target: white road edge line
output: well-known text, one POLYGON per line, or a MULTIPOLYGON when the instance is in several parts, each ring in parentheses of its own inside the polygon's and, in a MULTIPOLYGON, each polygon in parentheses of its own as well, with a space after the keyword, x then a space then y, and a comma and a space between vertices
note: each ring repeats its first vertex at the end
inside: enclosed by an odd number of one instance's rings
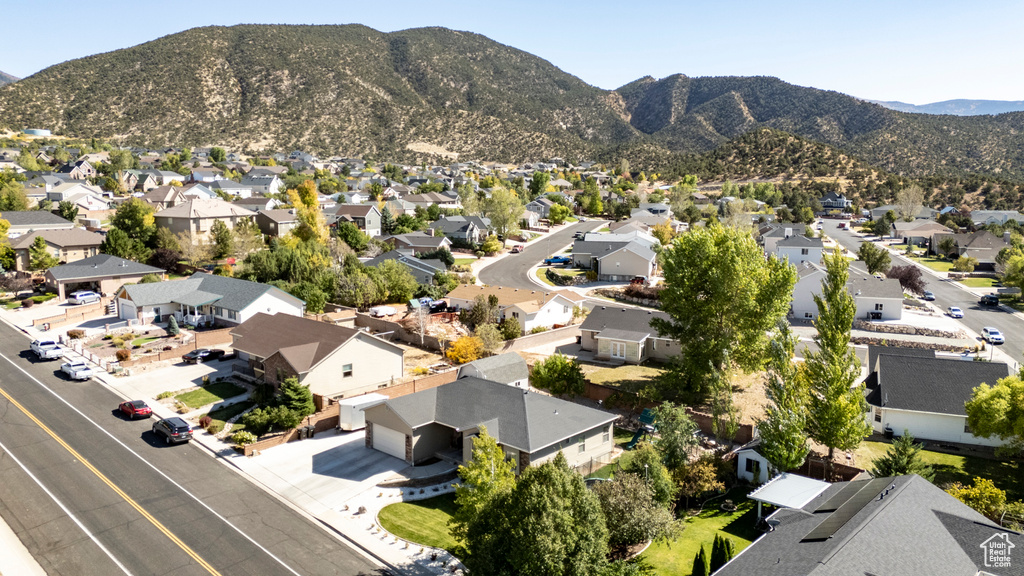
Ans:
POLYGON ((132 574, 97 538, 93 533, 89 531, 79 519, 27 468, 9 449, 0 442, 0 449, 26 473, 61 509, 110 559, 116 565, 120 568, 125 575, 132 576, 132 574))
POLYGON ((182 486, 162 471, 109 432, 92 419, 87 416, 77 408, 5 355, 0 353, 0 357, 5 360, 71 409, 93 425, 169 482, 198 503, 212 514, 278 563, 288 571, 296 576, 302 575, 293 569, 283 561, 228 520, 182 486))

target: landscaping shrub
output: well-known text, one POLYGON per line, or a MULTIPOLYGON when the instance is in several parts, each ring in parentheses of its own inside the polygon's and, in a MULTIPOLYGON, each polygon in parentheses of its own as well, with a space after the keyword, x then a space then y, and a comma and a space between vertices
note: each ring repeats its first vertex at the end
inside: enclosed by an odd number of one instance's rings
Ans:
POLYGON ((268 383, 263 383, 256 386, 250 395, 250 399, 260 405, 265 406, 273 400, 274 394, 274 387, 268 383))
POLYGON ((478 338, 470 336, 463 336, 454 342, 449 348, 446 354, 449 359, 458 364, 470 362, 478 359, 483 355, 484 349, 482 341, 478 338))
POLYGON ((521 336, 522 334, 522 328, 518 320, 508 315, 501 323, 499 327, 503 338, 506 340, 512 340, 521 336))
POLYGON ((304 416, 302 413, 284 406, 276 406, 268 410, 269 417, 272 424, 283 429, 288 430, 296 427, 301 423, 304 416))
POLYGON ((625 287, 624 292, 626 296, 652 300, 660 300, 660 295, 664 288, 660 287, 652 287, 635 284, 631 284, 625 287))
POLYGON ((160 400, 172 397, 174 396, 174 392, 169 391, 165 391, 157 395, 156 400, 160 400))
POLYGON ((593 270, 588 270, 585 275, 588 281, 596 281, 598 277, 598 275, 597 271, 593 270))
POLYGON ((222 424, 218 422, 209 425, 206 429, 208 433, 214 435, 220 432, 223 428, 222 424))
POLYGON ((427 368, 423 367, 415 367, 412 371, 413 375, 417 375, 420 376, 429 374, 429 370, 427 368))
POLYGON ((550 329, 544 326, 538 326, 531 329, 530 333, 532 334, 536 334, 544 332, 550 329))
POLYGON ((575 358, 571 359, 561 354, 556 354, 534 365, 530 378, 530 383, 535 387, 556 394, 582 394, 585 389, 585 381, 580 364, 575 358))
POLYGON ((115 352, 116 359, 120 362, 128 361, 131 357, 131 352, 126 349, 120 349, 115 352))
POLYGON ((231 438, 234 443, 238 445, 242 446, 256 442, 257 438, 254 434, 245 430, 234 433, 231 438))
POLYGON ((272 425, 268 410, 261 408, 256 408, 241 417, 241 421, 245 428, 257 436, 262 435, 269 431, 272 425))
POLYGON ((68 339, 74 340, 83 338, 85 334, 85 331, 80 329, 72 329, 67 332, 68 339))
POLYGON ((199 420, 199 426, 204 429, 209 427, 213 420, 211 416, 207 415, 203 415, 199 420))
POLYGON ((21 306, 25 308, 29 308, 33 306, 36 302, 31 298, 27 298, 21 301, 21 306))

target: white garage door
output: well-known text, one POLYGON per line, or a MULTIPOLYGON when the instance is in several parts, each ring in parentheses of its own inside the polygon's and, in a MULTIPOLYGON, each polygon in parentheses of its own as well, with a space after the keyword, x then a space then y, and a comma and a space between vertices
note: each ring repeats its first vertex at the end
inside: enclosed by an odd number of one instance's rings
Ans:
POLYGON ((376 449, 400 459, 404 461, 405 457, 406 435, 398 431, 378 425, 374 425, 373 430, 373 447, 376 449))

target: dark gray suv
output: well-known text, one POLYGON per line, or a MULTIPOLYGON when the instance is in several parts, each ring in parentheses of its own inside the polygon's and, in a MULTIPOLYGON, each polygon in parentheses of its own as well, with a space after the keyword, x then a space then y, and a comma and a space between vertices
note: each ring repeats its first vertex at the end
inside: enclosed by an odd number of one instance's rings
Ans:
POLYGON ((190 425, 181 418, 177 417, 170 418, 161 420, 153 424, 152 431, 156 436, 163 436, 166 443, 173 444, 183 442, 187 442, 192 439, 193 434, 190 425))

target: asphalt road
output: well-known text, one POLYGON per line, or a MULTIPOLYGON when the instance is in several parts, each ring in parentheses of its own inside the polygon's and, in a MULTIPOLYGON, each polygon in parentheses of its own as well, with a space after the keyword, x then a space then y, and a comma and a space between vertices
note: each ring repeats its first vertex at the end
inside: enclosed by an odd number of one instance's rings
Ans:
POLYGON ((585 222, 581 222, 567 226, 561 230, 545 237, 525 244, 526 248, 522 253, 509 255, 479 271, 478 277, 481 282, 488 285, 528 289, 533 290, 539 287, 529 279, 529 269, 573 242, 573 236, 576 231, 594 231, 608 224, 607 220, 595 220, 589 219, 585 222))
MULTIPOLYGON (((923 276, 927 289, 934 293, 936 300, 932 303, 944 310, 951 306, 958 306, 964 311, 964 318, 959 321, 979 335, 983 327, 989 326, 998 328, 1004 335, 1006 342, 999 349, 1019 363, 1024 362, 1022 351, 1024 347, 1024 321, 1000 307, 983 307, 978 304, 978 297, 946 280, 940 279, 924 271, 923 276)), ((839 220, 824 220, 824 232, 849 250, 856 252, 862 243, 861 237, 838 227, 839 220)), ((893 255, 892 265, 903 265, 912 264, 905 257, 893 255)))
POLYGON ((166 446, 151 433, 152 420, 126 421, 114 413, 120 399, 97 382, 72 382, 56 376, 60 362, 34 362, 26 352, 28 340, 5 324, 0 324, 0 513, 48 574, 86 575, 145 574, 201 575, 384 574, 377 566, 313 522, 255 486, 196 445, 166 446))

